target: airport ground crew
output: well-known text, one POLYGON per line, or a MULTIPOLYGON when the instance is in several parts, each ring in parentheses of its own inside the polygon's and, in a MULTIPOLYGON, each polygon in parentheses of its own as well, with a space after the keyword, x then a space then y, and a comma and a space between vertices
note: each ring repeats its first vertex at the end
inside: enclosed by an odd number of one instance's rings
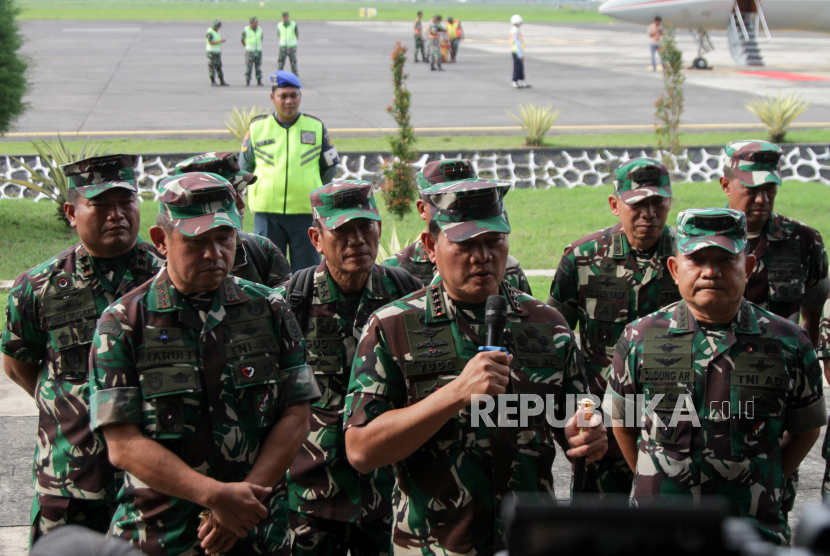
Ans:
POLYGON ((96 322, 107 306, 151 278, 163 264, 163 258, 152 244, 145 243, 138 235, 140 217, 134 168, 138 157, 131 155, 109 155, 77 161, 60 167, 68 179, 68 197, 64 210, 70 223, 79 233, 79 243, 17 277, 10 292, 2 341, 3 367, 10 378, 34 398, 39 416, 33 469, 35 496, 33 501, 31 541, 63 525, 76 524, 106 533, 115 507, 115 498, 121 483, 117 471, 109 462, 103 436, 91 431, 89 418, 88 357, 96 322))
POLYGON ((456 20, 451 16, 449 16, 447 22, 447 33, 450 44, 452 61, 455 62, 458 51, 460 45, 460 41, 463 37, 463 29, 460 21, 456 20))
POLYGON ((744 299, 742 294, 756 263, 754 255, 746 253, 747 230, 745 214, 731 209, 690 209, 678 214, 676 240, 677 255, 669 259, 669 267, 683 299, 627 326, 617 346, 606 399, 616 425, 613 429, 626 460, 635 471, 633 503, 646 503, 655 497, 664 502, 685 504, 693 497, 719 495, 729 502, 733 514, 740 515, 755 525, 766 540, 783 545, 789 543, 790 531, 782 506, 785 483, 812 447, 827 419, 819 363, 808 334, 800 327, 744 299), (635 403, 644 419, 640 424, 635 415, 635 403))
POLYGON ((345 398, 354 355, 360 335, 371 314, 383 306, 421 288, 422 283, 401 269, 374 265, 381 234, 380 218, 370 181, 349 180, 335 182, 314 190, 310 197, 315 219, 310 234, 315 248, 325 257, 320 265, 302 270, 289 284, 276 290, 288 301, 306 338, 308 360, 323 397, 312 405, 309 434, 299 454, 290 467, 288 483, 290 518, 294 539, 293 555, 343 554, 386 555, 391 549, 392 491, 394 480, 392 466, 381 467, 366 475, 358 473, 349 463, 346 457, 342 424, 345 398))
POLYGON ((99 321, 90 358, 92 430, 104 431, 111 461, 126 472, 109 534, 127 540, 149 556, 173 556, 201 553, 290 555, 291 536, 286 512, 274 490, 302 444, 308 430, 309 402, 320 397, 310 369, 306 364, 305 343, 296 320, 283 299, 270 288, 228 275, 236 248, 236 234, 241 225, 231 184, 216 174, 193 172, 165 179, 160 185, 160 216, 149 235, 168 262, 154 278, 109 308, 99 321))
POLYGON ((246 51, 246 73, 245 71, 246 86, 250 85, 253 70, 254 68, 258 86, 262 86, 262 47, 263 31, 258 25, 258 18, 252 17, 249 21, 249 25, 244 28, 242 35, 241 42, 246 51))
POLYGON ((472 395, 498 396, 506 391, 537 395, 547 400, 547 412, 562 419, 566 413, 567 395, 586 391, 573 336, 560 313, 503 282, 510 228, 502 200, 510 185, 484 180, 441 183, 423 191, 441 211, 430 220, 430 233, 424 236, 425 247, 436 258, 439 274, 426 289, 388 305, 371 316, 359 343, 345 406, 346 448, 350 462, 364 474, 384 465, 395 465, 396 484, 393 499, 393 554, 413 553, 491 555, 505 547, 505 524, 497 514, 500 501, 515 494, 525 502, 556 506, 551 469, 555 454, 554 435, 562 446, 574 446, 567 453, 572 457, 600 458, 607 447, 606 432, 597 414, 588 431, 579 434, 573 421, 565 428, 552 428, 544 418, 497 425, 481 420, 474 426, 470 408, 472 395), (490 295, 506 297, 506 344, 513 356, 501 351, 478 351, 485 343, 485 306, 490 295))
POLYGON ((219 30, 221 27, 221 21, 217 19, 208 29, 206 33, 206 54, 208 61, 209 74, 212 86, 229 86, 224 80, 222 67, 221 46, 228 39, 222 39, 219 30), (219 84, 216 83, 216 77, 219 77, 219 84))
POLYGON ((277 31, 280 49, 279 48, 278 70, 283 70, 287 58, 290 61, 291 73, 298 77, 297 47, 299 34, 297 23, 289 20, 289 12, 282 12, 282 22, 277 24, 277 31))
POLYGON ((525 81, 525 46, 521 28, 523 21, 520 15, 516 14, 511 17, 511 46, 513 62, 513 67, 512 88, 528 88, 532 86, 525 81))
MULTIPOLYGON (((380 264, 384 265, 403 268, 426 284, 430 283, 437 274, 436 265, 430 261, 422 240, 420 236, 416 241, 389 257, 380 264)), ((417 176, 419 190, 423 190, 435 184, 466 179, 473 179, 477 177, 468 159, 460 160, 442 160, 429 162, 417 176)), ((509 254, 504 279, 513 287, 532 296, 530 285, 517 259, 509 254)), ((428 225, 431 209, 428 196, 423 195, 415 202, 420 216, 428 225)))
POLYGON ((442 66, 440 42, 441 34, 446 32, 441 23, 442 16, 436 13, 433 17, 428 29, 429 49, 428 54, 431 66, 431 70, 445 71, 442 66))
POLYGON ((248 203, 255 214, 254 234, 266 236, 277 245, 283 253, 287 252, 293 272, 320 264, 320 256, 309 241, 308 230, 312 224, 312 210, 309 199, 310 192, 333 179, 340 161, 325 126, 319 119, 299 111, 302 98, 301 83, 295 75, 285 71, 277 71, 271 75, 271 100, 275 107, 274 113, 254 118, 244 139, 240 155, 241 171, 254 173, 258 178, 248 192, 248 203))
MULTIPOLYGON (((246 232, 240 229, 237 238, 236 254, 230 274, 237 277, 274 288, 288 281, 291 276, 291 268, 287 259, 279 248, 266 237, 246 232)), ((240 215, 240 219, 244 221, 246 204, 244 199, 247 187, 257 180, 256 175, 239 170, 238 153, 226 152, 212 152, 191 157, 176 164, 173 175, 179 175, 190 172, 207 172, 216 174, 225 179, 233 186, 235 194, 235 205, 240 215)))
MULTIPOLYGON (((668 258, 674 254, 673 240, 674 230, 666 224, 671 205, 672 192, 668 168, 657 159, 637 158, 621 166, 616 173, 614 194, 609 197, 610 209, 619 220, 615 225, 591 234, 572 243, 566 248, 552 283, 548 304, 560 311, 572 329, 579 328, 582 352, 587 366, 589 392, 601 399, 605 393, 615 347, 626 325, 680 299, 678 289, 667 267, 668 258)), ((630 494, 633 474, 615 440, 613 433, 609 433, 609 449, 603 459, 587 465, 583 493, 630 494)))
POLYGON ((423 62, 427 62, 428 58, 425 51, 422 27, 422 20, 423 12, 418 10, 414 26, 415 56, 414 61, 419 63, 418 54, 420 51, 423 62))

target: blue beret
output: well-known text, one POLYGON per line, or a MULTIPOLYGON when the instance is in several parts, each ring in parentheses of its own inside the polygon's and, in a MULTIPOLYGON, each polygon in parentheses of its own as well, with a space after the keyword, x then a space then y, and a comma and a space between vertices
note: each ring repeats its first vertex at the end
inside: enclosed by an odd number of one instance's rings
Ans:
POLYGON ((291 87, 302 88, 302 85, 297 76, 288 71, 279 70, 271 74, 270 79, 272 86, 279 87, 291 87))

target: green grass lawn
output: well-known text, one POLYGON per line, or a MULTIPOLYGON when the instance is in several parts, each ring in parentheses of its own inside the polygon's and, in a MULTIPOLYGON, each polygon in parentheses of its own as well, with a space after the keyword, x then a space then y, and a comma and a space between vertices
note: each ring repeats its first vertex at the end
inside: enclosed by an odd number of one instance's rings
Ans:
MULTIPOLYGON (((616 222, 607 205, 610 185, 596 188, 578 187, 572 189, 514 190, 506 199, 513 230, 511 237, 511 254, 518 258, 524 269, 555 269, 566 245, 572 241, 616 222)), ((8 280, 77 242, 77 236, 53 217, 53 205, 41 202, 2 200, 0 204, 0 279, 8 280)), ((807 223, 821 232, 824 237, 830 237, 830 213, 826 202, 828 187, 820 184, 793 182, 785 182, 776 201, 776 211, 807 223)), ((673 206, 668 222, 674 223, 678 212, 686 208, 725 205, 725 197, 716 183, 675 184, 673 206)), ((385 229, 383 244, 387 245, 393 225, 400 241, 413 241, 423 229, 423 223, 414 212, 399 222, 391 219, 379 201, 385 229)), ((154 223, 157 207, 156 203, 144 202, 141 207, 142 215, 141 235, 148 239, 148 229, 154 223)), ((546 299, 550 278, 531 278, 531 285, 537 298, 546 299)), ((249 215, 245 221, 245 230, 252 231, 254 218, 249 215)), ((5 296, 0 296, 0 309, 4 316, 5 296)))
POLYGON ((77 1, 73 0, 59 1, 23 0, 19 2, 22 9, 20 18, 32 20, 126 20, 173 21, 202 20, 208 22, 217 18, 228 21, 245 21, 254 15, 265 21, 280 21, 282 11, 288 10, 293 21, 338 21, 359 20, 360 7, 373 7, 377 9, 376 21, 414 21, 416 12, 421 8, 429 16, 436 10, 445 16, 452 15, 461 21, 509 21, 512 14, 520 12, 525 22, 612 22, 610 18, 600 14, 594 8, 584 9, 554 4, 521 4, 499 3, 477 4, 446 3, 436 6, 425 6, 399 2, 296 2, 292 1, 239 3, 235 2, 216 3, 179 1, 175 2, 111 1, 77 1))
MULTIPOLYGON (((96 140, 111 153, 123 152, 140 153, 191 153, 215 151, 237 151, 240 145, 234 139, 106 139, 96 140)), ((440 136, 419 136, 416 147, 423 152, 436 151, 448 153, 473 150, 514 149, 524 147, 524 137, 519 135, 444 135, 440 136)), ((544 139, 544 146, 562 148, 621 147, 652 147, 656 144, 654 133, 570 134, 558 134, 554 131, 544 139)), ((722 145, 738 137, 751 136, 765 139, 765 135, 761 130, 750 132, 690 132, 681 134, 681 143, 688 146, 703 146, 722 145)), ((389 152, 388 137, 338 137, 334 134, 333 140, 339 152, 389 152)), ((830 143, 830 130, 791 130, 786 137, 786 143, 830 143)), ((30 141, 0 141, 0 155, 22 155, 37 154, 30 141)), ((83 144, 83 140, 65 140, 66 144, 76 148, 83 144)))

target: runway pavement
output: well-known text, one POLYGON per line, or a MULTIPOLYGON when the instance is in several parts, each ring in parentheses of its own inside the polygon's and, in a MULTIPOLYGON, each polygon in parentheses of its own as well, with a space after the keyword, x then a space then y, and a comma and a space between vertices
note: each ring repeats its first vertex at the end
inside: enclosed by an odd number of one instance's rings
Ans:
MULTIPOLYGON (((32 107, 19 121, 15 132, 52 132, 222 130, 221 121, 232 107, 270 106, 267 87, 244 87, 244 50, 239 41, 243 23, 231 22, 221 29, 225 42, 223 59, 228 88, 210 88, 204 51, 207 22, 24 21, 22 27, 27 40, 23 51, 32 58, 32 90, 27 98, 32 107)), ((516 112, 518 102, 548 103, 563 110, 560 125, 653 125, 654 102, 662 91, 662 74, 651 70, 645 27, 626 24, 528 24, 523 27, 527 49, 527 78, 534 88, 516 91, 509 86, 512 69, 507 24, 463 22, 467 38, 461 45, 457 64, 445 64, 446 72, 431 72, 426 64, 407 63, 412 101, 412 121, 416 127, 451 127, 516 126, 506 111, 516 112)), ((299 73, 304 85, 303 110, 322 119, 339 136, 396 125, 385 109, 392 99, 390 55, 398 39, 411 48, 412 35, 410 23, 360 22, 300 22, 299 73)), ((768 70, 779 71, 770 78, 736 66, 729 55, 724 32, 712 34, 717 50, 708 57, 715 70, 686 72, 684 124, 757 123, 743 105, 755 94, 798 91, 814 102, 800 122, 830 122, 830 48, 824 36, 804 33, 775 33, 772 43, 761 43, 768 70), (820 80, 793 81, 805 74, 820 80)), ((277 50, 274 22, 262 22, 265 33, 263 70, 266 76, 276 69, 277 50)), ((689 33, 680 31, 679 43, 689 64, 696 53, 689 33)))
MULTIPOLYGON (((34 401, 10 380, 2 370, 2 359, 0 359, 0 556, 24 556, 27 552, 29 514, 33 490, 31 484, 31 467, 37 429, 37 419, 34 401)), ((822 429, 820 438, 801 466, 799 492, 790 522, 796 524, 804 508, 820 501, 820 492, 825 464, 821 456, 821 447, 826 427, 822 429)), ((569 495, 571 468, 559 450, 554 466, 554 480, 557 499, 561 502, 568 503, 569 495)), ((825 388, 825 401, 830 408, 830 388, 825 388)))

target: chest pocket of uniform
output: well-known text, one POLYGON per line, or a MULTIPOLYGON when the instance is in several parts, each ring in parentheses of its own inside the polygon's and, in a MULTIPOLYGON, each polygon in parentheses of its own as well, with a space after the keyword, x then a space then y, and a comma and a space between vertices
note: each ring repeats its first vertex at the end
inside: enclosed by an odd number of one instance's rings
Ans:
POLYGON ((402 268, 417 278, 419 278, 424 284, 428 284, 432 281, 434 274, 434 266, 428 262, 426 263, 411 263, 402 265, 402 268))
POLYGON ((646 414, 646 425, 649 441, 662 447, 668 453, 684 454, 689 453, 694 424, 688 418, 688 411, 695 411, 693 400, 695 388, 695 373, 692 366, 692 335, 676 335, 660 329, 647 329, 643 347, 641 375, 640 379, 644 386, 645 400, 645 408, 652 404, 653 415, 646 414), (684 404, 682 396, 688 396, 684 404))
POLYGON ((89 319, 74 322, 49 330, 50 341, 52 345, 57 347, 58 355, 58 360, 55 370, 55 378, 68 379, 86 379, 88 374, 88 362, 89 348, 93 338, 96 326, 96 320, 89 319))
POLYGON ((767 274, 770 290, 770 301, 786 301, 791 302, 804 300, 805 291, 805 277, 800 258, 800 245, 798 241, 791 240, 770 243, 771 254, 767 274))
POLYGON ((589 319, 604 322, 627 322, 629 309, 629 288, 627 279, 623 277, 601 275, 599 276, 589 276, 586 294, 586 309, 589 319))
POLYGON ((51 342, 58 352, 58 360, 54 370, 56 378, 71 380, 87 378, 89 345, 93 339, 98 315, 93 294, 91 288, 74 288, 74 276, 68 274, 60 274, 51 280, 57 291, 43 299, 43 310, 51 342))
POLYGON ((734 358, 734 368, 731 377, 730 400, 731 411, 730 420, 730 432, 732 453, 737 456, 766 451, 769 441, 779 437, 783 427, 783 415, 791 380, 786 370, 782 352, 781 340, 754 336, 746 336, 738 335, 739 354, 734 358))

